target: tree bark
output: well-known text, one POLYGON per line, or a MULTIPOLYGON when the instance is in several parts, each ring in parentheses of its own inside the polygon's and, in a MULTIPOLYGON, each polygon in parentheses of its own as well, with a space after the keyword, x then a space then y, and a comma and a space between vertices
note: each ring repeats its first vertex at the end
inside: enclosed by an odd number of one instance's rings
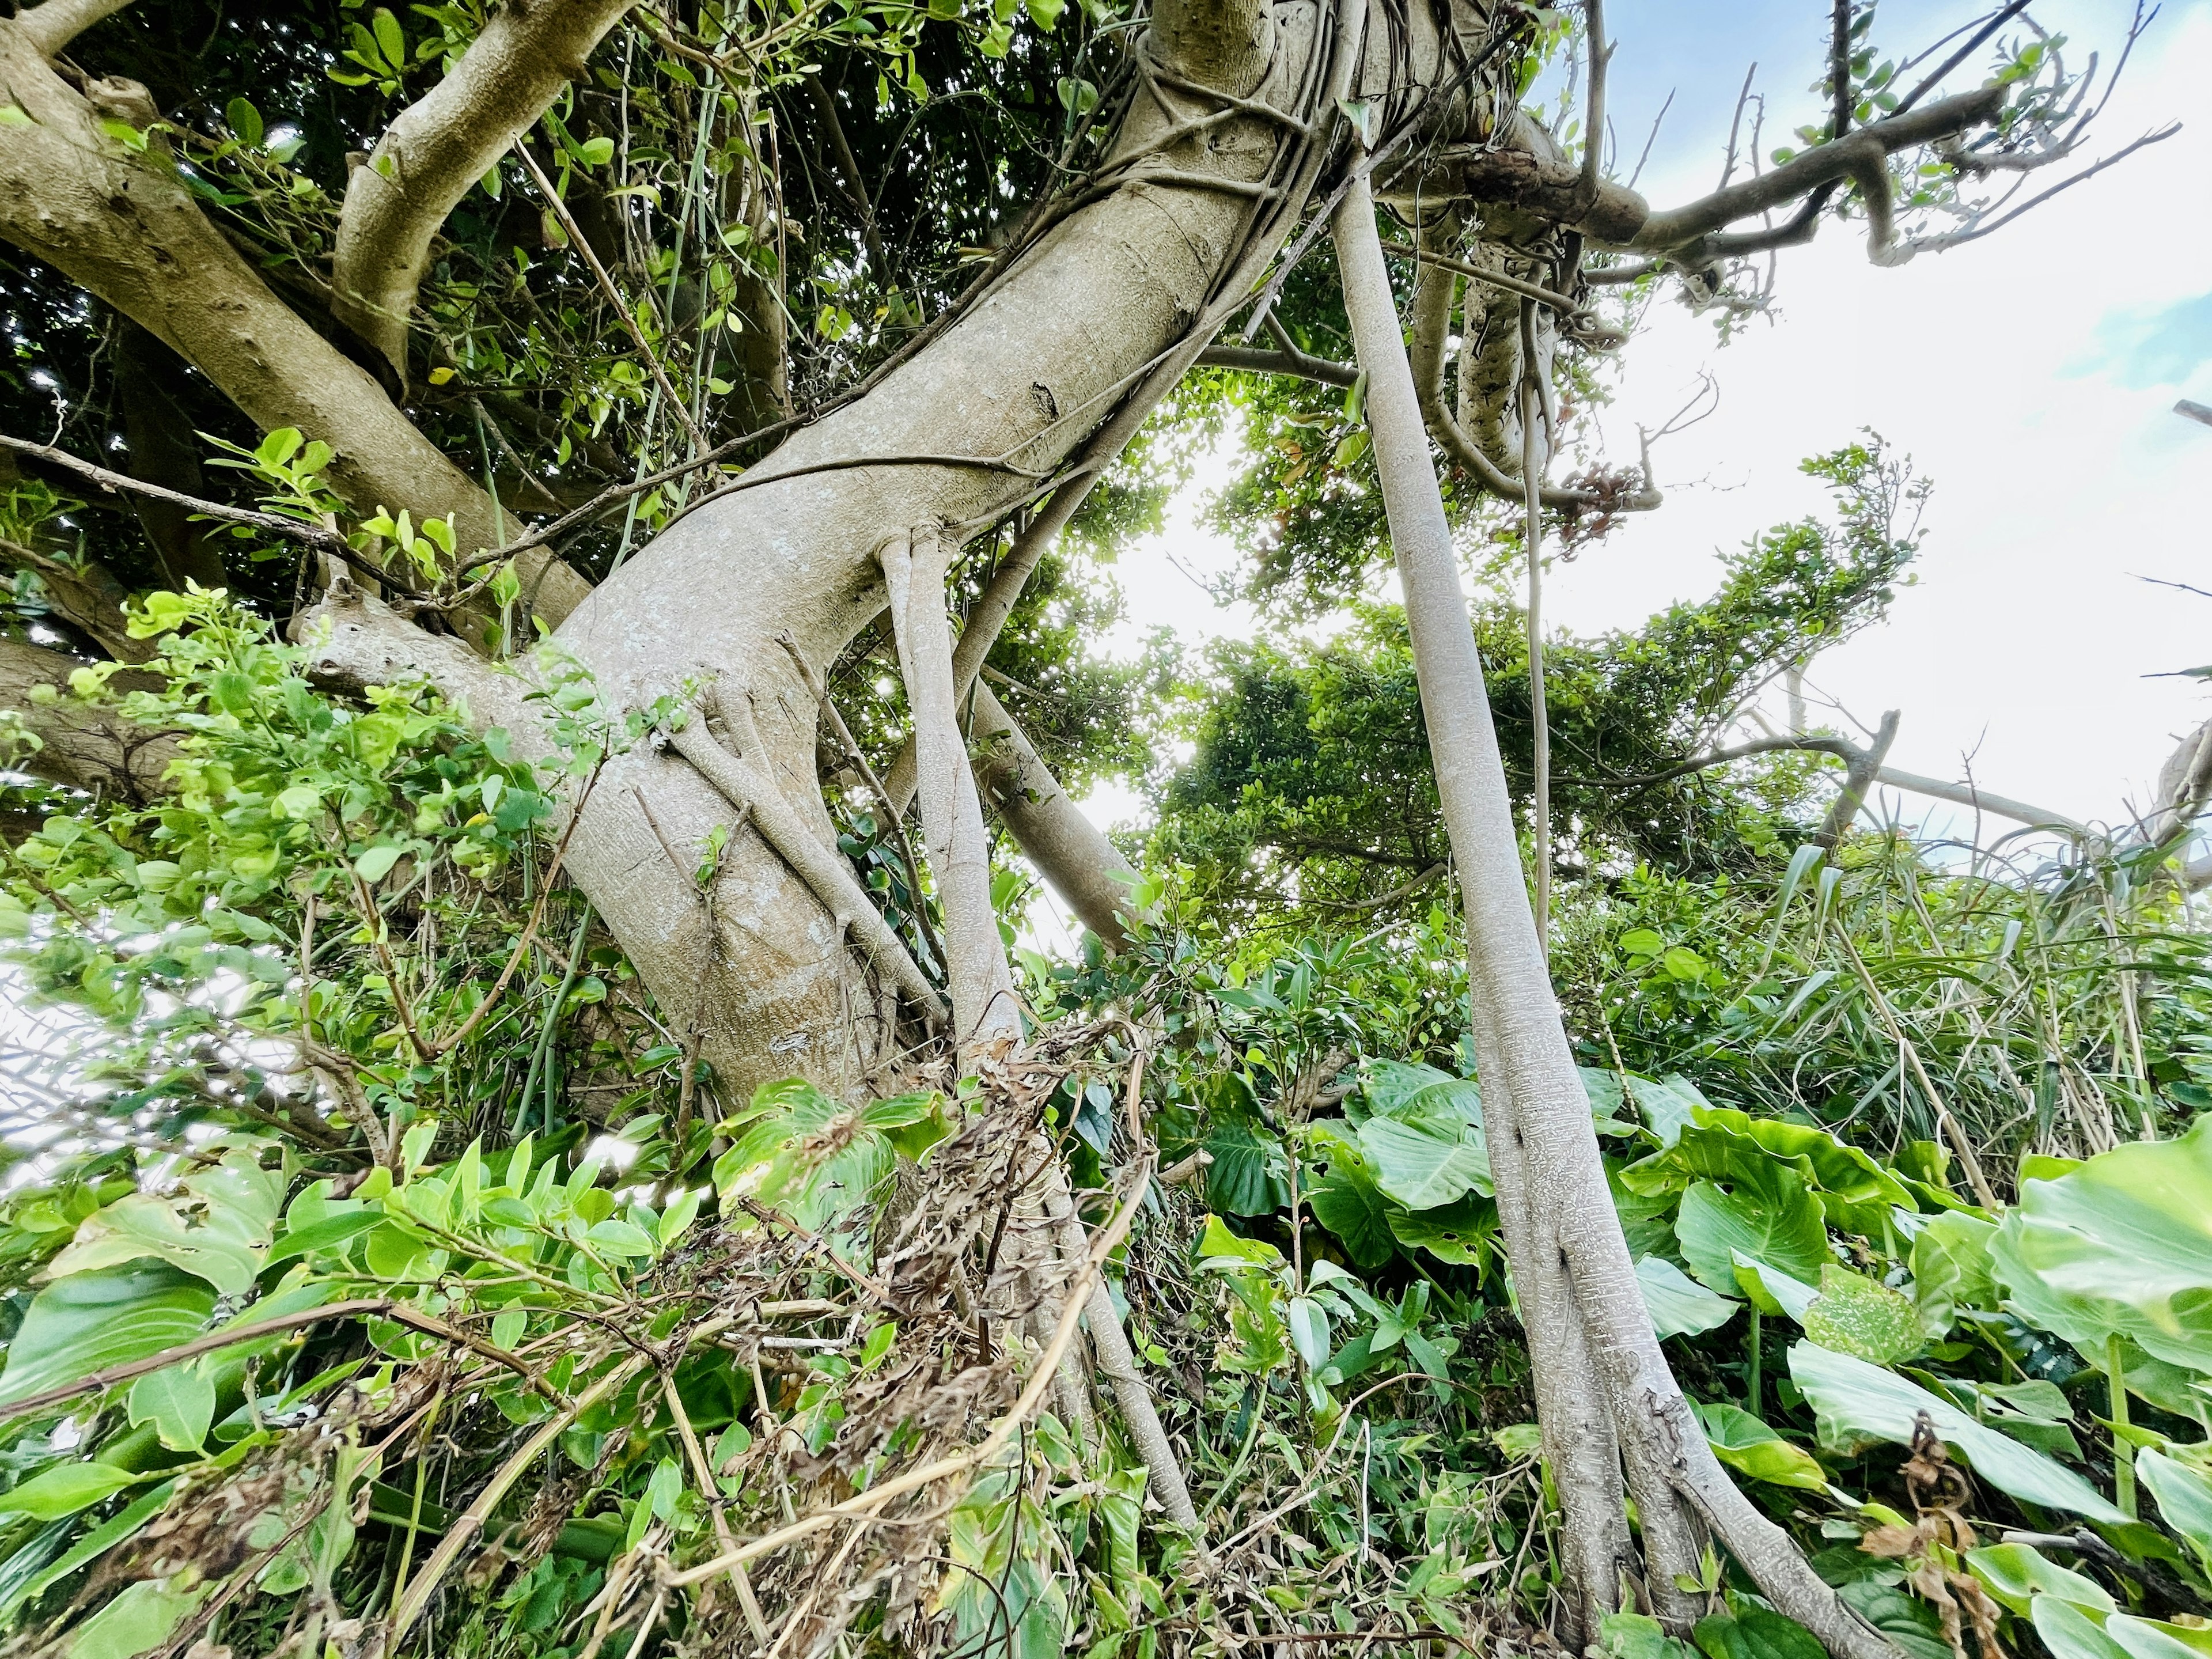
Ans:
POLYGON ((409 320, 435 236, 452 210, 546 109, 630 4, 632 0, 509 0, 492 12, 478 37, 436 88, 398 115, 349 180, 333 256, 331 313, 381 354, 405 384, 409 320))
MULTIPOLYGON (((329 483, 354 504, 452 518, 463 548, 495 547, 499 541, 491 499, 410 422, 368 371, 349 359, 288 307, 206 219, 157 143, 136 154, 101 125, 109 112, 142 126, 149 105, 143 89, 129 82, 92 81, 82 95, 55 73, 21 20, 0 21, 0 77, 28 120, 0 125, 0 237, 49 264, 143 327, 203 373, 262 430, 291 426, 334 446, 329 483)), ((521 574, 526 591, 544 568, 537 611, 551 623, 565 617, 586 590, 582 579, 541 552, 521 574)))
MULTIPOLYGON (((1375 225, 1372 197, 1362 183, 1349 191, 1335 222, 1340 264, 1359 362, 1369 375, 1368 410, 1444 817, 1462 880, 1468 936, 1474 1034, 1492 1144, 1510 1136, 1513 1148, 1493 1158, 1502 1210, 1525 1215, 1516 1285, 1564 1278, 1569 1310, 1539 1291, 1528 1332, 1539 1370, 1574 1346, 1567 1313, 1577 1311, 1619 1441, 1638 1443, 1630 1470, 1668 1474, 1664 1488, 1638 1480, 1638 1505, 1653 1565, 1679 1552, 1690 1532, 1683 1502, 1699 1512, 1778 1610, 1804 1624, 1840 1659, 1898 1659, 1897 1650, 1850 1612, 1812 1571, 1789 1539, 1736 1491, 1716 1461, 1667 1365, 1639 1290, 1600 1161, 1589 1103, 1553 995, 1519 860, 1509 794, 1460 576, 1375 225)), ((1576 1538, 1584 1617, 1618 1602, 1619 1585, 1588 1583, 1601 1565, 1588 1538, 1576 1538)), ((1618 1499, 1593 1480, 1568 1505, 1569 1528, 1588 1527, 1590 1509, 1618 1499)), ((1626 1528, 1609 1513, 1597 1522, 1601 1537, 1620 1538, 1626 1528)), ((1563 1499, 1581 1480, 1553 1464, 1563 1499)), ((1559 1444, 1561 1430, 1547 1425, 1547 1444, 1559 1444)))

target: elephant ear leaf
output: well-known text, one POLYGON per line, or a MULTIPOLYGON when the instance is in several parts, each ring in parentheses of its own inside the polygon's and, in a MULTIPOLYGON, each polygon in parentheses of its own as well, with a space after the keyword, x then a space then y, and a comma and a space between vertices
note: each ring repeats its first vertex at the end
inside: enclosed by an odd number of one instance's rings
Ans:
POLYGON ((2136 1461, 2136 1474, 2158 1501, 2160 1510, 2168 1527, 2188 1542, 2209 1572, 2212 1571, 2212 1481, 2193 1468, 2154 1449, 2146 1449, 2138 1452, 2136 1461))
POLYGON ((1806 1310, 1802 1322, 1808 1337, 1816 1344, 1883 1366, 1893 1366, 1918 1353, 1925 1342, 1920 1314, 1911 1299, 1894 1289, 1832 1263, 1821 1269, 1820 1293, 1806 1310))
POLYGON ((101 1208, 81 1224, 72 1243, 56 1258, 50 1271, 58 1278, 150 1257, 204 1279, 226 1297, 247 1291, 269 1252, 285 1184, 282 1173, 259 1169, 258 1147, 236 1147, 187 1178, 173 1195, 133 1192, 101 1208))
POLYGON ((216 1295, 205 1282, 161 1261, 141 1261, 56 1279, 36 1296, 9 1347, 6 1368, 0 1375, 0 1404, 76 1380, 109 1366, 147 1358, 192 1339, 203 1330, 214 1308, 216 1295))
POLYGON ((2059 1335, 2089 1354, 2100 1353, 2115 1334, 2167 1364, 2212 1375, 2212 1114, 2177 1141, 2130 1143, 2049 1179, 2028 1179, 1990 1243, 1992 1268, 2011 1308, 2029 1322, 2059 1335))
POLYGON ((1795 1172, 1771 1163, 1740 1179, 1727 1191, 1711 1181, 1698 1182, 1683 1194, 1675 1224, 1676 1237, 1691 1272, 1708 1287, 1725 1294, 1738 1291, 1735 1267, 1738 1252, 1808 1283, 1817 1282, 1823 1267, 1832 1261, 1822 1206, 1795 1172))

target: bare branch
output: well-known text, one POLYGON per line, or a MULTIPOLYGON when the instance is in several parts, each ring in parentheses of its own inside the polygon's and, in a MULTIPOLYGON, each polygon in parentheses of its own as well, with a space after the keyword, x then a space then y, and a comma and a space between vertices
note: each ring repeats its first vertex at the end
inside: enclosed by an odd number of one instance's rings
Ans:
POLYGON ((1310 356, 1303 352, 1275 351, 1231 345, 1215 345, 1201 352, 1197 360, 1199 366, 1292 376, 1347 388, 1357 383, 1358 371, 1353 367, 1310 356))
POLYGON ((349 181, 332 263, 332 311, 405 377, 408 322, 434 237, 453 209, 542 114, 628 8, 632 0, 531 0, 498 7, 450 74, 397 118, 349 181))
POLYGON ((15 21, 43 57, 52 58, 62 52, 78 34, 131 3, 131 0, 46 0, 18 14, 15 21))

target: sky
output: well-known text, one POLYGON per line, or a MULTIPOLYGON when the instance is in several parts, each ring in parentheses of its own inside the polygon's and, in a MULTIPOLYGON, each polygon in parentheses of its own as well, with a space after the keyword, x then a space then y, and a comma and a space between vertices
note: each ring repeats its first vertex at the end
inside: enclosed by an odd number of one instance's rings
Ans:
MULTIPOLYGON (((1986 787, 2091 821, 2113 821, 2142 804, 2176 739, 2212 713, 2205 681, 2159 676, 2212 661, 2212 601, 2153 585, 2154 577, 2212 589, 2212 430, 2171 412, 2178 398, 2212 402, 2212 120, 2202 118, 2201 65, 2212 59, 2212 2, 2194 0, 2158 15, 2080 159, 2085 163, 2172 119, 2184 129, 1982 241, 1886 270, 1869 264, 1858 227, 1828 224, 1814 246, 1782 255, 1776 312, 1720 346, 1711 321, 1663 301, 1623 356, 1615 401, 1599 416, 1612 455, 1632 459, 1638 424, 1660 425, 1708 373, 1719 386, 1718 412, 1654 455, 1668 502, 1547 576, 1546 610, 1559 629, 1581 634, 1635 625, 1653 611, 1717 586, 1717 556, 1762 527, 1823 509, 1826 495, 1796 464, 1874 428, 1935 482, 1915 586, 1900 591, 1887 623, 1818 659, 1808 678, 1844 729, 1902 711, 1892 764, 1986 787)), ((1814 115, 1827 6, 1612 0, 1613 146, 1632 165, 1671 89, 1674 95, 1638 187, 1658 207, 1698 197, 1716 184, 1735 94, 1751 63, 1771 105, 1765 148, 1814 115)), ((1157 625, 1193 639, 1254 631, 1249 612, 1214 610, 1194 581, 1231 568, 1234 553, 1194 521, 1203 477, 1160 534, 1124 552, 1116 570, 1130 612, 1107 647, 1125 653, 1157 625)), ((2130 8, 2086 0, 2034 9, 2077 57, 2121 43, 2130 8)), ((1977 15, 1978 6, 1899 2, 1881 8, 1875 40, 1887 49, 1917 47, 1977 15)), ((1103 823, 1133 818, 1136 798, 1109 787, 1086 803, 1103 823)), ((1896 801, 1939 834, 1965 828, 1956 811, 1896 801)))

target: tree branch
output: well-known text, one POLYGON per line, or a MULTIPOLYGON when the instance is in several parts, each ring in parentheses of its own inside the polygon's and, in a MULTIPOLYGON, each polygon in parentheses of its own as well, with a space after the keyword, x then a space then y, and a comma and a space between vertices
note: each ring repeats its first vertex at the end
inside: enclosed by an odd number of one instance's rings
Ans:
POLYGON ((45 3, 20 12, 15 20, 44 58, 51 58, 58 54, 80 33, 131 3, 131 0, 45 0, 45 3))
POLYGON ((1198 366, 1291 376, 1347 388, 1357 383, 1358 371, 1354 367, 1310 356, 1301 351, 1273 350, 1232 345, 1212 345, 1198 355, 1198 366))
POLYGON ((434 238, 451 210, 546 110, 633 0, 524 0, 496 8, 450 74, 396 118, 349 181, 332 259, 332 313, 378 349, 405 380, 408 322, 434 238))
POLYGON ((1870 163, 1880 167, 1896 151, 1931 142, 1994 120, 2004 105, 2005 88, 1993 85, 1939 100, 1923 109, 1893 115, 1838 140, 1814 147, 1771 171, 1726 187, 1680 208, 1651 214, 1625 246, 1635 250, 1666 254, 1689 264, 1702 262, 1696 246, 1701 240, 1743 218, 1784 205, 1827 185, 1851 177, 1870 163))

